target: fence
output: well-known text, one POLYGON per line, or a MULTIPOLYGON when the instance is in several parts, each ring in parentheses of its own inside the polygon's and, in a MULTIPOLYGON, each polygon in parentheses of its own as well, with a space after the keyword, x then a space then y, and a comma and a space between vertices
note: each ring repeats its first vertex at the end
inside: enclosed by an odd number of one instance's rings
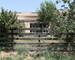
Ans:
MULTIPOLYGON (((3 42, 1 41, 0 44, 0 48, 3 49, 8 49, 6 50, 10 49, 14 49, 12 50, 16 49, 20 49, 24 50, 22 49, 35 50, 46 50, 46 49, 54 51, 75 51, 75 43, 73 42, 68 43, 64 42, 65 38, 64 37, 62 38, 57 38, 56 35, 61 35, 65 36, 67 34, 65 33, 55 34, 51 34, 48 32, 43 33, 45 32, 40 33, 42 32, 36 32, 38 33, 35 32, 31 33, 33 32, 28 33, 24 32, 20 32, 19 34, 19 29, 12 29, 8 30, 11 32, 7 33, 1 33, 0 36, 0 40, 2 40, 3 40, 3 42), (9 35, 9 37, 2 37, 2 35, 9 35), (6 39, 10 41, 5 42, 4 43, 4 39, 5 41, 6 39), (7 47, 9 48, 6 48, 7 47)), ((21 29, 20 27, 20 30, 24 30, 22 31, 29 30, 39 30, 42 28, 23 28, 21 29)), ((75 38, 75 33, 68 33, 68 34, 73 36, 73 41, 75 38)), ((50 30, 47 28, 43 28, 43 30, 50 30)))

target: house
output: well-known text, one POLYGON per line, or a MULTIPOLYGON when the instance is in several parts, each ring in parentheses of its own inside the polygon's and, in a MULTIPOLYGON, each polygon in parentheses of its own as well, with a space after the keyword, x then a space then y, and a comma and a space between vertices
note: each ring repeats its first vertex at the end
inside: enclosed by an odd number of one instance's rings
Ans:
MULTIPOLYGON (((44 23, 45 24, 39 24, 37 22, 38 16, 37 12, 17 12, 17 14, 16 14, 19 21, 25 24, 25 28, 42 28, 42 25, 43 25, 43 28, 48 28, 48 25, 44 23)), ((59 10, 56 12, 60 15, 64 15, 62 14, 66 12, 68 13, 68 11, 66 10, 59 10)), ((26 33, 35 32, 41 32, 41 30, 36 30, 38 31, 34 30, 25 30, 26 33)), ((43 30, 43 32, 48 32, 48 30, 43 30)))
MULTIPOLYGON (((38 28, 42 26, 42 25, 37 23, 38 14, 35 12, 17 12, 17 14, 16 14, 19 21, 25 24, 25 28, 36 28, 37 27, 38 28)), ((25 30, 26 33, 35 32, 40 32, 38 31, 42 32, 39 30, 35 31, 37 30, 25 30)), ((47 27, 45 26, 47 25, 43 24, 44 27, 47 27)), ((44 32, 48 31, 46 30, 42 31, 44 32)))

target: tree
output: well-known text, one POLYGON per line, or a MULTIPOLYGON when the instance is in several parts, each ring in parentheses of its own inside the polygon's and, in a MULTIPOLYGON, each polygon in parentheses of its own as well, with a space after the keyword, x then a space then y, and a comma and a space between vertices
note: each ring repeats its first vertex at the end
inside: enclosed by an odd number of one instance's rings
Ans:
POLYGON ((68 42, 67 47, 68 47, 70 43, 73 43, 74 42, 74 38, 72 37, 74 37, 75 29, 75 0, 74 1, 68 0, 63 0, 57 1, 59 0, 55 1, 57 2, 57 4, 61 2, 65 2, 64 3, 61 7, 64 7, 62 8, 64 9, 60 10, 56 9, 55 5, 51 2, 45 1, 47 2, 42 3, 39 10, 38 11, 38 21, 45 23, 48 23, 50 27, 50 33, 54 33, 52 34, 58 33, 57 37, 63 38, 61 37, 66 38, 64 40, 67 44, 68 42), (68 6, 69 7, 66 7, 66 3, 68 6), (62 34, 65 34, 65 36, 63 35, 62 34), (59 12, 61 11, 62 13, 59 12), (59 34, 60 32, 61 34, 59 34))
MULTIPOLYGON (((5 49, 9 46, 11 45, 7 43, 12 42, 13 44, 13 40, 12 39, 8 39, 9 37, 8 32, 9 34, 9 30, 11 27, 11 29, 18 26, 16 25, 17 21, 17 17, 15 12, 9 11, 2 8, 0 14, 0 42, 3 44, 0 44, 1 49, 5 48, 3 49, 5 49)), ((13 45, 12 44, 12 46, 13 46, 13 45)))
MULTIPOLYGON (((62 7, 64 7, 62 15, 60 16, 60 18, 58 19, 59 20, 59 26, 57 25, 57 28, 56 28, 58 32, 65 33, 65 42, 68 43, 69 46, 69 44, 74 42, 74 33, 75 33, 75 0, 74 1, 71 1, 71 0, 60 0, 64 2, 64 5, 62 7), (68 5, 68 7, 66 7, 66 3, 68 5), (65 9, 65 8, 67 8, 65 9), (57 28, 58 28, 58 29, 57 28)), ((59 15, 58 15, 59 16, 59 15)), ((62 36, 61 36, 62 37, 62 36)))
POLYGON ((47 1, 44 1, 46 2, 42 2, 38 11, 37 10, 38 14, 38 19, 39 23, 44 23, 48 24, 48 25, 50 29, 50 33, 51 33, 55 24, 56 20, 55 16, 56 18, 56 8, 55 4, 50 1, 51 2, 47 1))

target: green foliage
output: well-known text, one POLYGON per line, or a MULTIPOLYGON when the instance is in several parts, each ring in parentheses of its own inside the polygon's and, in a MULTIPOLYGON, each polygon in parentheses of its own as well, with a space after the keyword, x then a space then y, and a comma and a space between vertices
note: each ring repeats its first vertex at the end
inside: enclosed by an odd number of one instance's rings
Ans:
MULTIPOLYGON (((68 53, 70 52, 56 52, 45 50, 47 51, 41 51, 34 53, 36 54, 30 55, 31 54, 23 55, 21 54, 13 55, 5 56, 7 55, 3 56, 0 56, 0 60, 75 60, 75 53, 74 52, 68 53)), ((34 51, 33 50, 33 52, 34 52, 34 51)), ((9 51, 9 53, 10 53, 10 52, 9 51)))
POLYGON ((38 11, 37 10, 38 14, 38 19, 37 19, 39 23, 44 23, 48 24, 48 25, 50 29, 50 31, 48 32, 52 33, 52 32, 54 28, 53 28, 55 25, 56 20, 57 22, 56 15, 57 15, 56 10, 57 12, 55 4, 53 2, 49 1, 44 1, 46 2, 42 2, 38 11))
POLYGON ((54 13, 56 8, 55 4, 51 2, 46 1, 42 3, 41 4, 39 10, 37 11, 38 13, 38 20, 42 22, 47 22, 50 23, 48 22, 53 21, 54 13))
POLYGON ((35 59, 36 60, 37 57, 38 58, 43 57, 44 59, 45 60, 74 60, 75 58, 74 59, 75 53, 71 53, 65 52, 66 53, 62 52, 56 52, 45 50, 47 51, 42 51, 36 54, 36 58, 35 59))
MULTIPOLYGON (((8 35, 10 27, 11 28, 17 27, 16 23, 17 25, 17 18, 16 13, 15 13, 11 11, 6 10, 2 8, 0 14, 0 42, 4 44, 0 44, 0 48, 2 49, 6 49, 8 51, 7 47, 8 48, 9 47, 13 47, 13 45, 12 44, 8 44, 9 42, 13 42, 13 39, 9 39, 9 35, 8 35)), ((13 37, 13 36, 12 35, 12 37, 13 37)))
POLYGON ((0 26, 2 26, 3 28, 3 25, 5 29, 6 27, 6 29, 9 28, 13 27, 13 26, 16 22, 17 18, 16 13, 15 13, 11 11, 5 10, 3 8, 1 9, 0 18, 0 26))
MULTIPOLYGON (((45 1, 47 2, 42 3, 39 10, 38 11, 38 21, 42 22, 47 23, 49 24, 50 32, 51 33, 55 34, 56 33, 66 33, 65 36, 61 35, 58 35, 57 37, 61 36, 59 37, 62 38, 62 37, 65 38, 65 42, 69 43, 73 43, 74 41, 74 36, 71 34, 68 33, 75 33, 75 0, 71 1, 72 0, 57 0, 56 2, 57 4, 61 2, 63 2, 64 3, 62 7, 64 7, 63 10, 60 10, 56 9, 55 5, 51 2, 45 1), (68 6, 69 7, 66 7, 66 3, 68 6), (66 8, 66 9, 65 10, 65 8, 66 8)), ((68 45, 67 44, 67 46, 68 46, 68 45)))
MULTIPOLYGON (((75 32, 75 2, 73 1, 73 2, 71 2, 68 0, 69 2, 66 3, 70 6, 68 6, 70 8, 66 10, 65 9, 63 9, 63 13, 60 16, 59 15, 58 16, 59 17, 58 20, 59 22, 58 23, 59 23, 59 26, 58 25, 56 25, 57 27, 56 29, 58 32, 63 32, 63 33, 66 32, 66 33, 74 33, 75 32), (59 28, 57 29, 57 28, 59 28), (70 3, 69 2, 70 2, 70 3)), ((67 0, 66 0, 67 1, 67 0)))
POLYGON ((69 4, 69 9, 65 10, 66 9, 61 10, 62 12, 61 14, 60 11, 55 9, 56 8, 54 4, 51 2, 45 1, 47 2, 42 3, 40 7, 40 10, 38 10, 38 18, 40 19, 38 19, 40 22, 51 23, 49 24, 51 32, 54 31, 52 32, 59 33, 70 33, 75 32, 75 26, 74 28, 75 24, 75 20, 74 22, 75 17, 74 12, 75 12, 75 8, 74 5, 75 7, 75 2, 71 2, 68 0, 62 0, 65 2, 68 4, 69 4), (70 2, 67 2, 68 1, 70 2))

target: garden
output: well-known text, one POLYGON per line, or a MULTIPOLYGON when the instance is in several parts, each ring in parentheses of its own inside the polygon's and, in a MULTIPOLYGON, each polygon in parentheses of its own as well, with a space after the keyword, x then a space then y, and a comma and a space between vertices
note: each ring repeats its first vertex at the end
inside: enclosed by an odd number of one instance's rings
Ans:
POLYGON ((35 36, 32 36, 28 35, 27 38, 25 34, 24 34, 23 33, 24 27, 25 29, 24 24, 21 24, 18 20, 16 14, 16 12, 11 12, 13 11, 6 10, 2 8, 1 10, 0 17, 0 60, 74 60, 75 58, 75 0, 71 1, 72 0, 56 0, 56 4, 55 4, 53 2, 49 1, 42 2, 40 5, 40 7, 37 11, 38 16, 37 23, 40 23, 38 24, 42 25, 41 23, 45 24, 46 23, 49 29, 47 35, 48 35, 50 36, 45 36, 41 38, 41 37, 42 36, 37 34, 39 33, 43 34, 43 29, 46 29, 42 26, 38 27, 42 30, 36 34, 37 35, 39 36, 37 38, 34 33, 33 35, 35 36), (63 2, 63 5, 61 6, 62 10, 57 9, 56 6, 57 3, 58 4, 61 2, 63 2), (37 49, 35 50, 36 49, 31 50, 27 48, 29 47, 31 48, 35 47, 37 49), (61 45, 60 46, 60 48, 57 48, 57 44, 61 45), (13 29, 14 30, 15 30, 19 33, 14 33, 13 29), (47 47, 45 48, 47 49, 41 50, 42 46, 43 48, 47 47), (64 44, 63 46, 66 48, 62 48, 62 44, 64 44), (69 6, 67 7, 66 8, 66 3, 69 6), (30 45, 25 45, 27 44, 32 44, 30 45), (18 44, 23 44, 21 45, 18 44), (22 28, 23 30, 21 30, 22 28), (23 34, 21 35, 19 34, 23 34), (17 36, 14 36, 15 35, 17 36), (59 42, 60 41, 62 42, 59 42), (54 46, 51 46, 52 45, 54 46))

